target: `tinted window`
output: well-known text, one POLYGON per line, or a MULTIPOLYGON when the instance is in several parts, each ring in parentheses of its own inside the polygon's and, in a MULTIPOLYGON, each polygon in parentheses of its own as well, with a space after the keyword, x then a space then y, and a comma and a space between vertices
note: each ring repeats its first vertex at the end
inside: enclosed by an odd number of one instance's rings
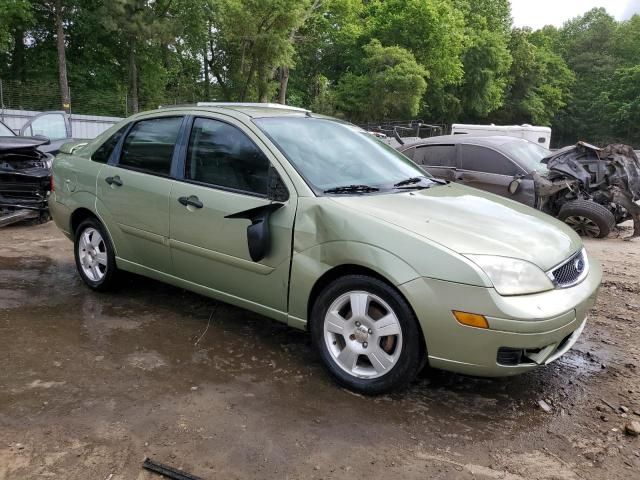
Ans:
POLYGON ((465 145, 461 145, 461 168, 465 170, 490 173, 513 176, 519 173, 523 173, 515 164, 503 155, 491 149, 479 146, 465 145))
POLYGON ((421 165, 429 166, 456 167, 456 149, 455 145, 430 145, 428 146, 422 146, 417 148, 413 158, 415 162, 421 165))
POLYGON ((197 118, 194 123, 190 138, 186 166, 186 178, 213 185, 263 195, 267 194, 269 171, 269 161, 259 148, 239 129, 223 122, 209 119, 197 118))
POLYGON ((159 118, 141 121, 135 124, 126 138, 123 145, 120 161, 120 165, 160 175, 169 175, 174 148, 182 121, 182 117, 170 117, 168 118, 159 118))
POLYGON ((91 158, 93 161, 101 163, 107 163, 110 157, 113 150, 126 130, 127 126, 124 126, 103 143, 93 154, 91 158))

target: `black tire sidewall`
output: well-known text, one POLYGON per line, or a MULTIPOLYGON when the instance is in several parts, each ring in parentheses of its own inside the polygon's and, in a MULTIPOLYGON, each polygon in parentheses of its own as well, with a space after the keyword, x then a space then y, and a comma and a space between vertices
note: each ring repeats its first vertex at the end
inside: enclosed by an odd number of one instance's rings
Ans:
POLYGON ((114 249, 110 238, 102 224, 96 218, 88 218, 82 222, 75 231, 74 242, 74 255, 77 270, 84 283, 90 288, 97 291, 106 291, 112 289, 115 285, 115 280, 117 272, 114 249), (107 257, 107 271, 104 277, 99 281, 94 281, 86 276, 81 266, 79 255, 79 241, 82 234, 87 228, 92 228, 98 231, 104 240, 107 257))
POLYGON ((422 338, 415 315, 406 301, 399 292, 384 282, 376 278, 363 275, 350 275, 338 279, 326 287, 317 298, 312 308, 310 320, 310 331, 313 344, 321 359, 324 367, 330 375, 339 385, 363 394, 372 395, 401 390, 407 386, 415 377, 423 364, 424 349, 420 345, 422 338), (324 321, 327 310, 335 299, 350 291, 364 291, 376 295, 385 301, 393 310, 399 321, 402 332, 403 344, 400 356, 396 364, 390 372, 381 377, 372 379, 364 379, 352 376, 336 364, 325 343, 324 334, 324 321))
POLYGON ((607 236, 615 225, 615 216, 605 207, 595 202, 587 200, 575 200, 563 205, 560 210, 558 215, 558 219, 564 222, 568 218, 574 216, 581 216, 587 218, 595 223, 601 231, 596 238, 603 238, 607 236))

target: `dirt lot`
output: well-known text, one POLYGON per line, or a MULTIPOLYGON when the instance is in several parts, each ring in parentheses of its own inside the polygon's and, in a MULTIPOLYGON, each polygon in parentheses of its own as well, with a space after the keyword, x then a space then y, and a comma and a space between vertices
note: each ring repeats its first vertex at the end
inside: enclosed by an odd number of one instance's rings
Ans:
POLYGON ((71 245, 51 224, 0 229, 0 479, 48 478, 114 480, 159 478, 140 469, 146 455, 207 479, 250 478, 293 478, 612 479, 640 478, 640 438, 623 433, 626 421, 640 420, 639 335, 637 316, 640 309, 640 241, 626 242, 618 238, 587 242, 587 248, 604 263, 605 278, 600 299, 581 340, 569 354, 551 366, 516 378, 492 380, 474 379, 441 372, 425 372, 407 393, 368 399, 335 387, 323 372, 305 334, 258 316, 175 288, 132 276, 117 294, 95 294, 84 287, 75 272, 71 245), (538 406, 539 399, 549 403, 549 413, 538 406))

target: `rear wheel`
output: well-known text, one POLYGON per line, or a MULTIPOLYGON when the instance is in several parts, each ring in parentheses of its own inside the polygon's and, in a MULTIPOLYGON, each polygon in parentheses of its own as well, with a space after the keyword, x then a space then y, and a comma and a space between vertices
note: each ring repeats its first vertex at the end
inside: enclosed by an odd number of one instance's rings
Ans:
POLYGON ((422 367, 421 337, 414 314, 400 294, 385 283, 375 278, 361 275, 351 275, 339 279, 327 287, 319 296, 312 310, 311 321, 311 331, 313 342, 319 353, 326 369, 336 382, 352 390, 366 394, 377 394, 406 387, 422 367))
POLYGON ((77 269, 85 284, 94 290, 103 291, 111 289, 115 284, 118 271, 116 266, 114 249, 106 231, 100 222, 94 218, 88 218, 81 223, 76 230, 74 250, 77 269))
POLYGON ((614 214, 604 206, 592 201, 586 200, 574 200, 563 205, 559 211, 558 218, 573 228, 579 235, 594 238, 605 238, 616 224, 614 214))

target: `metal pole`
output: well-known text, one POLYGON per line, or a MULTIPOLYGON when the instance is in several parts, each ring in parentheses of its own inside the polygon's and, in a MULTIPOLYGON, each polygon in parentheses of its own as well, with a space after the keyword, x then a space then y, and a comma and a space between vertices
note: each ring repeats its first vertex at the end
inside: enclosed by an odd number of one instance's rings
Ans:
POLYGON ((0 117, 4 123, 4 107, 3 88, 3 83, 1 78, 0 81, 0 117))

